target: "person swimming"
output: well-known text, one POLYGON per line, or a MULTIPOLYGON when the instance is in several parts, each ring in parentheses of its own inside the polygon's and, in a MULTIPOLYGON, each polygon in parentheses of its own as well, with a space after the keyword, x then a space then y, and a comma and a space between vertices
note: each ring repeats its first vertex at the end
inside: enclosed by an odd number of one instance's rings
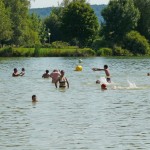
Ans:
POLYGON ((65 73, 62 69, 60 73, 62 74, 60 76, 55 83, 55 87, 57 88, 57 84, 59 81, 59 88, 65 88, 67 86, 69 89, 69 83, 66 77, 64 75, 65 73))
POLYGON ((43 73, 42 78, 49 78, 50 77, 49 72, 49 70, 46 70, 44 74, 43 73))
POLYGON ((100 84, 100 80, 96 80, 96 84, 100 84))
POLYGON ((32 102, 34 103, 38 101, 36 97, 36 95, 32 95, 32 102))
POLYGON ((101 87, 102 90, 107 90, 107 88, 106 84, 102 84, 101 87))
POLYGON ((14 77, 16 77, 20 75, 18 72, 17 68, 14 68, 14 71, 12 75, 14 77))
POLYGON ((25 72, 25 69, 23 67, 22 70, 20 74, 18 75, 23 76, 24 76, 25 72))

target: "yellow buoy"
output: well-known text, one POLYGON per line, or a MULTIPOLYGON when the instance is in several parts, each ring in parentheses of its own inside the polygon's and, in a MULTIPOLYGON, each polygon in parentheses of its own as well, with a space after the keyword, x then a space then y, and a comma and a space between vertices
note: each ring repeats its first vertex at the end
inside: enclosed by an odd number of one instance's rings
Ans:
POLYGON ((82 71, 82 66, 78 65, 77 64, 75 71, 82 71))

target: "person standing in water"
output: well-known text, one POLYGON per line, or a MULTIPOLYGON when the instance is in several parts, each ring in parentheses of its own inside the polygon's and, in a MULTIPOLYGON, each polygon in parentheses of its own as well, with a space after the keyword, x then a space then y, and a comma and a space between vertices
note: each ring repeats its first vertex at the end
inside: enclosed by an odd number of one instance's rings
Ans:
POLYGON ((65 88, 67 86, 69 89, 69 83, 66 77, 64 75, 65 73, 62 69, 60 73, 62 74, 60 76, 55 83, 55 87, 57 88, 57 84, 59 81, 59 88, 65 88))
POLYGON ((50 75, 50 76, 52 79, 52 83, 55 83, 60 76, 62 74, 57 70, 56 69, 54 70, 53 71, 50 75))
POLYGON ((50 77, 49 72, 49 70, 46 70, 44 74, 43 73, 42 78, 49 78, 50 77))
POLYGON ((108 65, 104 65, 104 69, 96 68, 92 68, 93 71, 105 71, 106 77, 107 82, 110 83, 111 83, 110 72, 108 68, 108 65))

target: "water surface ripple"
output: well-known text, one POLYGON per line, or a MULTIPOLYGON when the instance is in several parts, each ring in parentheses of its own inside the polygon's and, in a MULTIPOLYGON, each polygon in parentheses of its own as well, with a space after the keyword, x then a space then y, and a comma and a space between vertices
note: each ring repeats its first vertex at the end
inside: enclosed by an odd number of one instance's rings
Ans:
POLYGON ((83 150, 135 150, 139 149, 146 150, 150 149, 150 82, 150 77, 146 76, 147 72, 150 72, 150 59, 142 58, 127 58, 123 59, 117 58, 95 58, 83 58, 83 72, 74 72, 75 67, 78 63, 78 58, 0 58, 0 150, 83 150), (56 89, 53 83, 51 83, 51 79, 42 79, 41 77, 45 70, 47 69, 51 71, 56 68, 56 69, 64 69, 70 84, 70 88, 64 90, 56 89), (95 81, 101 77, 105 76, 104 72, 94 72, 90 69, 93 67, 103 67, 104 64, 108 64, 111 72, 113 84, 108 86, 108 91, 101 91, 100 86, 95 84, 95 81), (11 77, 12 72, 15 67, 20 71, 23 66, 26 70, 26 73, 24 77, 19 77, 15 78, 11 77), (31 96, 36 93, 39 102, 35 104, 31 104, 31 96))

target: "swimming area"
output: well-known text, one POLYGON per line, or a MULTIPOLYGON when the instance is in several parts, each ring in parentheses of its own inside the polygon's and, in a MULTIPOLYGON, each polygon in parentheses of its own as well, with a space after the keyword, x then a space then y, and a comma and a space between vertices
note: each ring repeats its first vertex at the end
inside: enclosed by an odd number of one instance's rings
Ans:
POLYGON ((146 75, 150 70, 150 59, 146 58, 106 58, 102 57, 81 58, 83 70, 79 72, 73 71, 78 63, 79 58, 72 58, 54 57, 50 58, 46 57, 47 58, 0 58, 0 143, 0 150, 60 150, 58 149, 72 150, 126 150, 130 149, 135 150, 139 149, 146 150, 150 149, 150 86, 150 77, 146 75), (43 79, 42 75, 47 68, 51 72, 55 69, 63 69, 71 87, 68 89, 56 89, 54 84, 51 83, 51 79, 43 79), (93 72, 91 68, 95 67, 99 67, 103 68, 104 63, 108 65, 111 75, 112 84, 108 86, 108 90, 102 92, 99 85, 94 82, 98 79, 104 79, 105 73, 102 71, 93 72), (12 77, 12 73, 15 66, 20 72, 22 67, 27 71, 23 77, 12 77), (39 101, 35 104, 32 104, 31 97, 35 93, 39 101))

